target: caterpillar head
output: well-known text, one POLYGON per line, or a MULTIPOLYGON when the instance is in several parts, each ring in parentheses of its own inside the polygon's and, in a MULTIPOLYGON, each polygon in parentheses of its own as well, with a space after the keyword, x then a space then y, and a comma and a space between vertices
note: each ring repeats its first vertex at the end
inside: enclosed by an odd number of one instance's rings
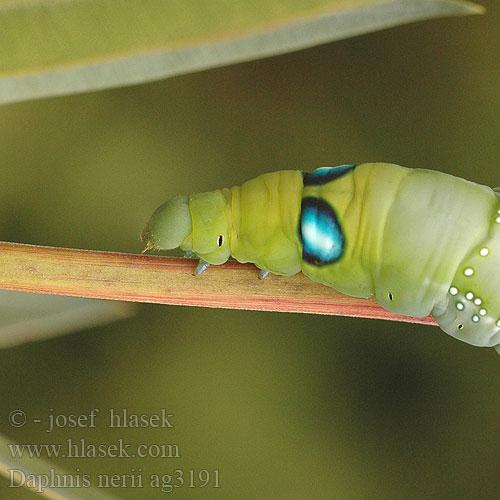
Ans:
POLYGON ((159 206, 152 215, 141 235, 141 239, 146 243, 146 247, 144 251, 159 249, 173 249, 181 246, 182 242, 191 234, 192 230, 191 218, 187 196, 176 196, 159 206))
POLYGON ((180 247, 183 251, 191 251, 210 264, 221 264, 227 261, 230 255, 229 237, 230 203, 229 194, 218 191, 199 193, 188 196, 177 196, 162 204, 154 213, 142 233, 141 238, 147 245, 144 251, 153 250, 166 250, 180 247))

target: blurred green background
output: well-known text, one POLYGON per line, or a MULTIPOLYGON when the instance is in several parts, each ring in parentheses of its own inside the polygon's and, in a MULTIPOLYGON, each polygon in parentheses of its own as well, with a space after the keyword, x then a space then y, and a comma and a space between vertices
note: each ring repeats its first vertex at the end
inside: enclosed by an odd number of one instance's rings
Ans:
MULTIPOLYGON (((478 349, 459 342, 432 327, 359 319, 143 305, 132 319, 0 352, 1 433, 23 443, 62 443, 68 438, 95 443, 175 443, 182 458, 53 460, 66 469, 92 475, 136 473, 140 467, 144 478, 178 469, 219 469, 221 489, 178 488, 174 498, 255 499, 500 499, 500 360, 493 350, 478 349), (46 434, 42 423, 11 429, 5 415, 20 407, 32 418, 46 419, 50 413, 79 414, 98 407, 101 411, 97 429, 58 429, 46 434), (174 429, 108 429, 106 413, 109 408, 152 414, 163 408, 173 415, 174 429)), ((68 247, 140 252, 139 231, 158 204, 170 196, 240 184, 261 173, 286 168, 310 170, 322 165, 379 161, 439 170, 492 186, 499 185, 500 132, 500 4, 485 0, 486 16, 437 20, 371 34, 278 57, 188 75, 146 85, 0 107, 0 236, 1 240, 68 247)), ((111 489, 116 497, 158 499, 167 494, 148 487, 111 489)), ((37 498, 29 491, 7 489, 7 480, 1 479, 0 498, 37 498)))

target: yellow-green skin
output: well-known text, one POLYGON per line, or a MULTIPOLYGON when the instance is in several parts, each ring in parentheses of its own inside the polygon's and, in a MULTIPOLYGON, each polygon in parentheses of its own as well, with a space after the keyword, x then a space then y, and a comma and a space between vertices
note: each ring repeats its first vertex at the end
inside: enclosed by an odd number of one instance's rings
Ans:
MULTIPOLYGON (((287 277, 301 271, 311 279, 351 296, 374 297, 382 307, 395 313, 417 317, 432 314, 443 330, 461 340, 477 346, 494 346, 500 343, 500 195, 488 187, 435 171, 412 169, 385 163, 365 163, 326 183, 304 186, 304 174, 299 171, 281 171, 262 175, 238 187, 191 195, 178 202, 186 205, 183 217, 187 219, 187 204, 190 216, 189 234, 174 246, 191 251, 210 264, 222 264, 231 256, 239 262, 253 262, 258 268, 287 277), (335 262, 321 265, 303 260, 303 243, 300 231, 302 200, 309 197, 319 198, 327 202, 335 212, 344 237, 342 255, 335 262)), ((155 239, 155 232, 161 233, 164 224, 176 225, 177 216, 162 220, 164 204, 155 214, 143 234, 149 248, 173 248, 155 239)))

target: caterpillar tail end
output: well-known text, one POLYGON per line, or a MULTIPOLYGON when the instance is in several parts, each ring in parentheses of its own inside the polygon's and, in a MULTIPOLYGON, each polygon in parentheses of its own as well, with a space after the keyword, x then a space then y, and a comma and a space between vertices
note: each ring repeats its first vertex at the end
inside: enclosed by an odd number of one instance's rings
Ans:
POLYGON ((495 346, 494 347, 494 348, 499 355, 500 355, 500 344, 499 344, 495 346))

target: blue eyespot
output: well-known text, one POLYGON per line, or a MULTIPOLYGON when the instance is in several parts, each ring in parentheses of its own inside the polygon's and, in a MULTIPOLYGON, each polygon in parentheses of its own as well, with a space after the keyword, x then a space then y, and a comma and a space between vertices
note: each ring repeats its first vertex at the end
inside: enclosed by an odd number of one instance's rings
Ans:
POLYGON ((341 177, 354 169, 357 165, 343 165, 335 167, 321 167, 317 169, 312 172, 305 175, 303 183, 304 183, 304 186, 321 185, 341 177))
POLYGON ((302 257, 304 261, 319 266, 333 263, 339 260, 343 253, 345 245, 345 238, 335 212, 333 208, 323 199, 312 197, 306 197, 302 201, 299 229, 299 235, 303 246, 302 257))

